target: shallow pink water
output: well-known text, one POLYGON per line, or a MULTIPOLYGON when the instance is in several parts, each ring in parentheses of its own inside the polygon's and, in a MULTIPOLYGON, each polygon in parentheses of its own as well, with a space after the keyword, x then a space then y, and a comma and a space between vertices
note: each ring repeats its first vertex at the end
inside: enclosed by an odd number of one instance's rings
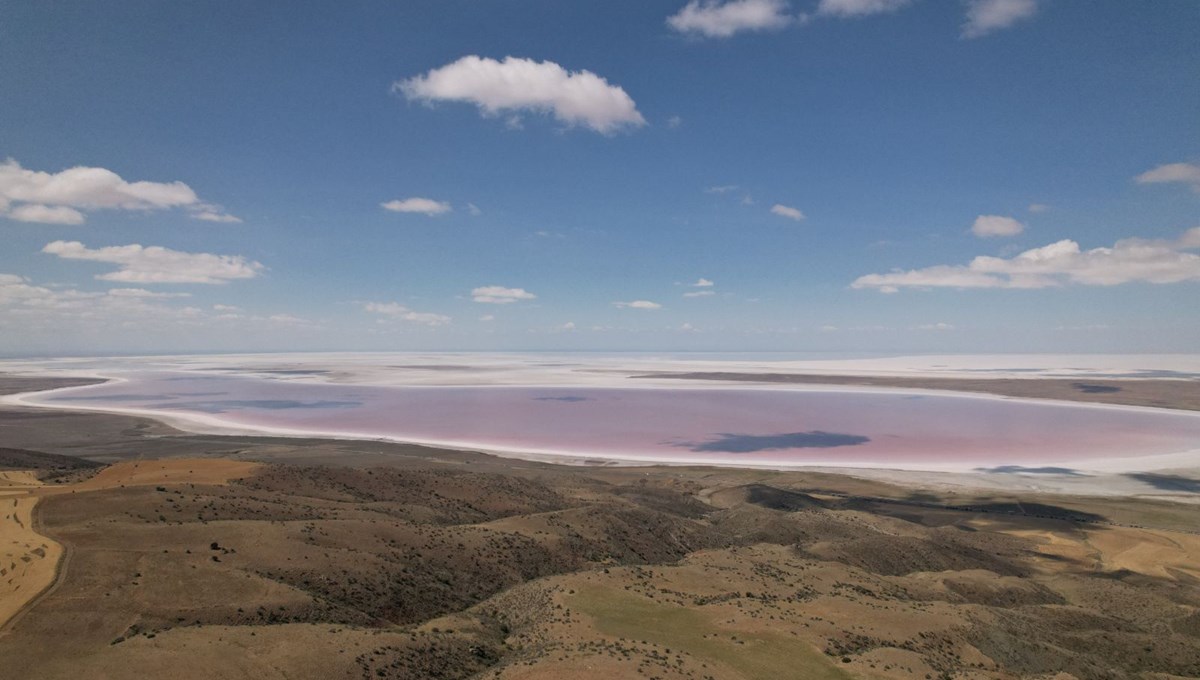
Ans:
POLYGON ((968 467, 1069 465, 1075 461, 1175 453, 1200 449, 1200 417, 1187 413, 898 392, 799 391, 754 389, 433 387, 373 387, 192 374, 150 374, 126 382, 58 392, 44 398, 45 403, 112 409, 137 408, 169 415, 200 414, 233 426, 281 428, 307 433, 453 443, 475 447, 677 462, 689 461, 880 466, 918 465, 968 467))

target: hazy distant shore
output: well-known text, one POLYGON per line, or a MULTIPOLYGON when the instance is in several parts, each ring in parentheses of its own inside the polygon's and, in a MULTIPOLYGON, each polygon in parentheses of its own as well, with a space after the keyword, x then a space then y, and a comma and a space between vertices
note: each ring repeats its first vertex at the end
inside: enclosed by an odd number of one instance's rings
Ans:
POLYGON ((777 373, 691 372, 660 372, 632 376, 636 379, 670 379, 786 384, 864 386, 982 393, 1019 398, 1060 400, 1187 410, 1200 410, 1200 379, 1142 379, 1138 378, 1100 379, 1083 378, 1073 379, 1043 377, 1017 378, 960 378, 777 373))

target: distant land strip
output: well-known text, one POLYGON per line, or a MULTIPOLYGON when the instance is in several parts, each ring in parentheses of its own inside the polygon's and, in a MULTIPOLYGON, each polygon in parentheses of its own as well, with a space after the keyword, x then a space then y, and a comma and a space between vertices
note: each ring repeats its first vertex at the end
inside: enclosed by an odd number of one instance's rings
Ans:
POLYGON ((868 386, 984 393, 1011 397, 1062 400, 1200 411, 1200 379, 1156 379, 1134 378, 1127 379, 1049 378, 943 378, 926 377, 723 372, 657 372, 630 376, 639 379, 669 379, 794 384, 868 386))

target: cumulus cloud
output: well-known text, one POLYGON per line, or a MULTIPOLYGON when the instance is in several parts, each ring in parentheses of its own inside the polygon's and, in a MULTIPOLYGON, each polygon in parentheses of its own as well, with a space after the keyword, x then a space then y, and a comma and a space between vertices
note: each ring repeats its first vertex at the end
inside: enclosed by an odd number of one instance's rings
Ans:
POLYGON ((393 83, 393 91, 402 93, 407 99, 431 103, 439 101, 474 103, 487 116, 533 112, 549 114, 569 126, 582 125, 606 135, 623 128, 644 126, 646 122, 630 96, 620 87, 589 71, 570 72, 555 62, 509 57, 502 61, 471 55, 419 76, 393 83))
POLYGON ((1155 240, 1132 238, 1117 241, 1113 246, 1082 250, 1076 241, 1065 240, 1023 252, 1010 259, 979 255, 965 265, 940 265, 919 269, 861 276, 851 284, 855 289, 875 289, 885 293, 895 293, 901 288, 980 288, 1029 289, 1054 287, 1066 284, 1108 286, 1134 282, 1165 284, 1200 280, 1200 255, 1188 251, 1200 249, 1200 226, 1189 230, 1176 240, 1155 240))
POLYGON ((1200 193, 1200 166, 1188 163, 1172 163, 1159 166, 1137 176, 1134 180, 1140 184, 1169 183, 1180 183, 1191 187, 1193 191, 1200 193))
POLYGON ((474 288, 471 292, 472 298, 475 302, 493 304, 509 304, 524 300, 535 300, 537 296, 521 288, 510 288, 499 286, 486 286, 474 288))
POLYGON ((452 319, 448 316, 434 313, 414 311, 403 305, 393 302, 382 303, 378 302, 367 302, 362 305, 365 311, 408 322, 435 327, 451 323, 452 319))
POLYGON ((830 16, 849 17, 858 17, 896 11, 909 4, 911 0, 821 0, 818 6, 818 14, 830 16))
POLYGON ((796 208, 780 204, 774 204, 770 210, 772 214, 796 221, 801 221, 805 219, 805 216, 802 211, 796 208))
POLYGON ((626 302, 619 301, 612 304, 618 308, 623 308, 646 310, 654 310, 661 309, 662 305, 653 301, 643 300, 635 300, 626 302))
POLYGON ((393 212, 422 214, 432 217, 450 212, 452 208, 450 204, 423 197, 413 197, 411 198, 393 200, 379 204, 385 209, 393 212))
POLYGON ((713 0, 692 0, 677 13, 667 19, 667 25, 677 32, 715 38, 726 38, 743 31, 778 30, 797 20, 788 14, 788 4, 783 0, 730 0, 724 3, 713 0))
POLYGON ((84 212, 105 209, 143 211, 176 208, 191 210, 198 219, 226 221, 238 219, 224 214, 217 206, 201 202, 195 192, 184 182, 126 181, 116 173, 105 168, 78 166, 55 173, 30 170, 22 167, 16 160, 10 158, 0 164, 0 212, 7 211, 6 216, 21 221, 60 224, 81 224, 85 219, 84 212))
POLYGON ((967 7, 966 20, 962 27, 961 36, 967 39, 980 37, 999 30, 1005 29, 1022 20, 1032 17, 1037 12, 1037 0, 970 0, 967 7))
POLYGON ((980 215, 975 220, 971 229, 972 233, 981 238, 1006 237, 1018 235, 1024 231, 1024 225, 1015 219, 1010 217, 994 215, 980 215))
POLYGON ((77 225, 84 223, 85 219, 84 214, 73 208, 65 206, 49 206, 41 204, 32 203, 19 205, 8 212, 7 217, 13 220, 23 222, 50 224, 77 225))
POLYGON ((705 288, 709 288, 715 286, 714 281, 703 278, 699 278, 695 283, 691 284, 692 287, 705 288))
POLYGON ((144 246, 137 244, 90 249, 79 241, 54 241, 43 248, 42 252, 65 259, 101 262, 118 265, 117 271, 95 276, 99 280, 133 283, 176 283, 223 284, 232 280, 255 278, 265 269, 262 264, 237 256, 181 252, 158 246, 144 246))

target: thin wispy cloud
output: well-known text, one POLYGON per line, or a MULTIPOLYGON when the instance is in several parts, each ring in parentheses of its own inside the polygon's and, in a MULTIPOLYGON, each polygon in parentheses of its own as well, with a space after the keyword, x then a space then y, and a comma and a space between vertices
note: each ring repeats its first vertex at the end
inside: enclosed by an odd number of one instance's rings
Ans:
POLYGON ((798 222, 803 221, 806 217, 802 211, 794 207, 781 204, 774 204, 770 210, 772 214, 798 222))
POLYGON ((1181 162, 1162 165, 1138 175, 1134 180, 1139 184, 1150 184, 1173 183, 1182 184, 1189 187, 1200 194, 1200 166, 1194 164, 1181 162))
POLYGON ((192 213, 190 216, 194 219, 217 223, 234 224, 244 222, 241 218, 225 213, 218 212, 214 209, 205 208, 192 213))
POLYGON ((380 204, 383 209, 395 212, 404 213, 421 214, 432 217, 438 216, 452 211, 452 206, 448 203, 422 197, 411 197, 413 198, 391 200, 380 204))
POLYGON ((16 327, 40 329, 47 332, 91 335, 97 332, 117 331, 127 333, 133 330, 143 334, 183 328, 192 333, 199 328, 210 328, 217 324, 245 329, 282 327, 316 329, 319 324, 299 316, 281 313, 265 315, 244 314, 239 307, 227 305, 212 305, 211 312, 195 306, 172 304, 191 295, 187 293, 168 293, 136 288, 115 288, 104 291, 86 291, 75 288, 35 284, 25 277, 9 274, 0 274, 0 324, 16 327))
POLYGON ((961 37, 965 39, 978 38, 1008 28, 1021 21, 1031 18, 1036 14, 1038 7, 1037 0, 970 0, 967 5, 966 18, 961 31, 961 37))
POLYGON ((511 304, 519 301, 536 299, 536 295, 521 288, 511 288, 495 285, 478 287, 471 291, 471 297, 476 302, 490 304, 511 304))
POLYGON ((449 316, 435 313, 414 311, 404 305, 394 302, 367 302, 362 304, 363 309, 368 312, 401 321, 434 327, 450 324, 452 320, 449 316))
POLYGON ((181 292, 166 292, 152 291, 140 288, 114 288, 107 291, 108 295, 115 297, 151 299, 167 299, 191 297, 191 293, 181 292))
POLYGON ((1135 282, 1166 284, 1200 280, 1200 256, 1191 251, 1200 250, 1200 227, 1195 227, 1174 240, 1124 239, 1116 242, 1113 246, 1082 250, 1076 241, 1064 240, 1023 252, 1011 258, 978 256, 965 265, 940 265, 919 269, 861 276, 852 283, 852 288, 877 290, 886 293, 896 293, 902 288, 930 289, 935 288, 1036 289, 1068 285, 1111 286, 1135 282))
POLYGON ((706 193, 719 195, 735 191, 739 189, 739 185, 722 185, 718 186, 712 186, 705 189, 706 193))
POLYGON ((667 19, 667 25, 677 32, 712 38, 727 38, 741 32, 752 31, 779 30, 799 20, 789 14, 789 4, 783 0, 731 0, 724 2, 713 0, 693 0, 667 19))
POLYGON ((621 309, 652 310, 657 310, 662 308, 662 304, 647 300, 635 300, 631 301, 621 301, 613 302, 614 306, 621 309))
POLYGON ((995 215, 980 215, 974 221, 971 230, 974 235, 981 238, 1009 237, 1019 235, 1024 231, 1025 227, 1022 223, 1011 217, 995 215))
POLYGON ((428 103, 443 102, 461 102, 474 104, 487 116, 506 114, 513 116, 530 113, 549 114, 568 126, 582 126, 606 134, 647 124, 634 101, 623 89, 591 71, 569 71, 556 63, 509 56, 502 61, 471 55, 421 75, 393 83, 393 91, 401 93, 410 100, 428 103))
POLYGON ((234 280, 255 278, 266 269, 262 264, 239 255, 224 255, 182 252, 158 246, 144 246, 137 244, 90 249, 78 241, 55 241, 46 245, 41 251, 63 259, 89 261, 117 265, 117 271, 96 275, 97 280, 148 284, 161 283, 224 284, 234 280))
POLYGON ((862 17, 877 14, 894 12, 910 4, 911 0, 820 0, 817 11, 819 15, 842 17, 862 17))

